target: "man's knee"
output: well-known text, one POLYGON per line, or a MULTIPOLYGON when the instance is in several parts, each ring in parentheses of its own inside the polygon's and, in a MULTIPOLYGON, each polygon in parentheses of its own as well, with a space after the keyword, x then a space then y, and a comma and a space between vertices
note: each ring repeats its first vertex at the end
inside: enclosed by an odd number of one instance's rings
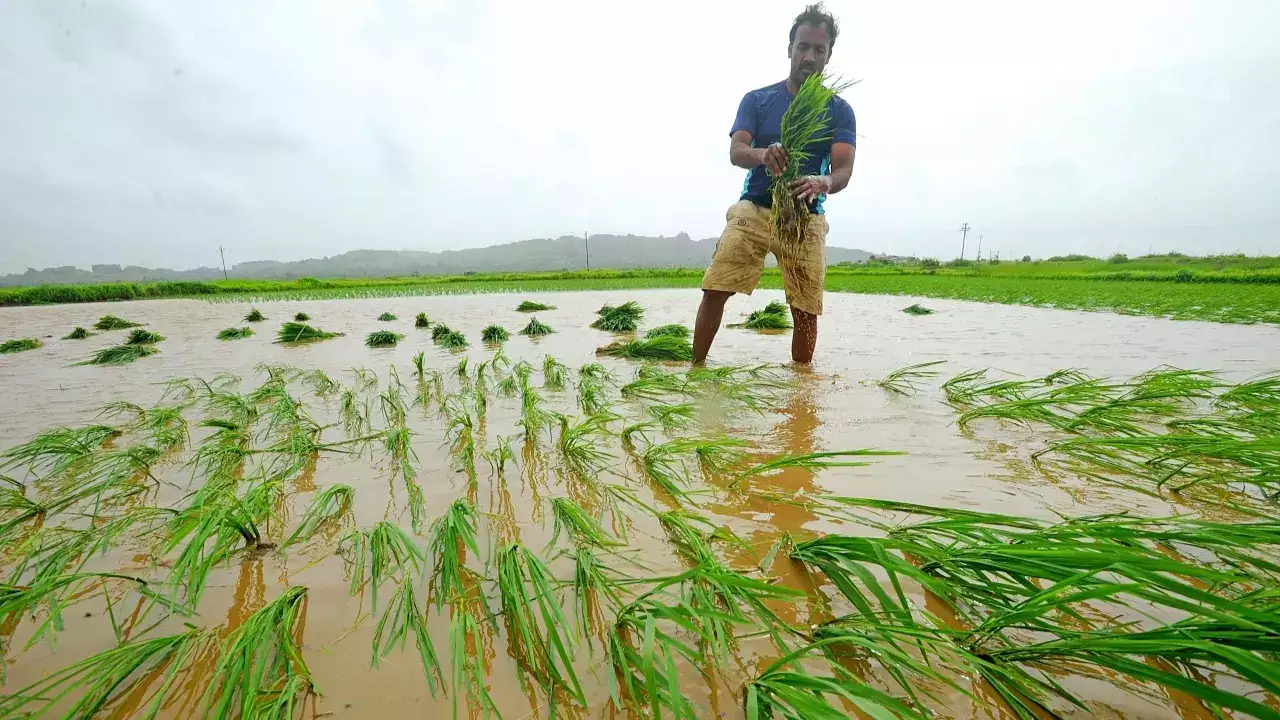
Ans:
POLYGON ((702 303, 709 306, 723 306, 734 293, 730 291, 712 290, 704 289, 702 303))

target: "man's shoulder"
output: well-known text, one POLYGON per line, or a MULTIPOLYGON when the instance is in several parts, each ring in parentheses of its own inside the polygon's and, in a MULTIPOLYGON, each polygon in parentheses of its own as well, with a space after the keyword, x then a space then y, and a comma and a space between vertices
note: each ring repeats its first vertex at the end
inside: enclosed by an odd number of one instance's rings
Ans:
POLYGON ((780 92, 786 92, 786 80, 752 90, 746 93, 747 96, 754 97, 768 97, 776 94, 780 92))
POLYGON ((847 113, 852 114, 853 112, 851 105, 839 95, 834 95, 831 100, 830 109, 835 112, 847 113))

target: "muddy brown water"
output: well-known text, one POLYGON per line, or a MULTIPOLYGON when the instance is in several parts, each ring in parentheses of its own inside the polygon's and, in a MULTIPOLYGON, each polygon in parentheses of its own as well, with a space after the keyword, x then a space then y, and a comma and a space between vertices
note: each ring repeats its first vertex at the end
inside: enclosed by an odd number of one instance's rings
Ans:
MULTIPOLYGON (((827 296, 816 361, 810 369, 781 368, 789 386, 778 409, 763 416, 705 414, 687 434, 730 434, 746 438, 763 454, 858 448, 898 449, 907 455, 881 458, 866 468, 834 468, 816 475, 787 470, 761 483, 785 492, 830 492, 1047 517, 1054 511, 1076 514, 1123 509, 1157 514, 1187 510, 1071 476, 1047 476, 1026 462, 1044 435, 987 422, 961 433, 937 388, 945 376, 986 366, 1032 377, 1071 366, 1099 376, 1130 376, 1160 365, 1217 370, 1235 380, 1273 369, 1280 358, 1280 328, 1226 325, 938 300, 834 294, 827 296), (944 359, 943 375, 909 398, 889 395, 871 382, 895 368, 944 359), (906 316, 900 309, 918 300, 938 313, 928 316, 906 316)), ((253 366, 271 362, 324 371, 349 384, 351 367, 372 369, 385 382, 390 365, 411 385, 412 357, 419 350, 452 381, 460 357, 475 365, 491 354, 477 339, 484 325, 501 323, 513 333, 506 355, 539 366, 547 353, 573 368, 596 360, 594 350, 612 337, 588 327, 600 305, 634 299, 646 308, 645 326, 680 322, 691 326, 698 298, 695 290, 543 293, 535 297, 559 309, 534 314, 558 332, 534 341, 514 334, 530 317, 513 309, 523 295, 489 295, 258 303, 269 320, 251 325, 258 334, 246 340, 217 341, 217 330, 241 324, 249 304, 163 301, 0 309, 0 338, 37 336, 47 343, 41 350, 0 356, 0 449, 55 426, 92 423, 98 407, 121 399, 148 406, 159 400, 166 380, 228 372, 245 378, 244 391, 261 381, 253 366), (119 330, 76 342, 57 339, 109 312, 140 322, 166 337, 159 354, 122 367, 70 366, 124 336, 119 330), (297 347, 273 344, 275 328, 301 310, 311 316, 310 324, 347 336, 297 347), (420 310, 467 335, 474 345, 462 354, 438 349, 411 320, 420 310), (367 349, 364 334, 390 328, 407 336, 393 349, 367 349), (374 319, 386 310, 400 317, 390 324, 374 319)), ((309 587, 304 652, 320 694, 309 706, 305 717, 364 718, 437 717, 450 712, 450 699, 430 697, 412 646, 370 670, 370 645, 376 623, 367 595, 350 597, 342 559, 320 540, 290 551, 238 558, 212 575, 195 623, 233 627, 291 584, 309 587)), ((32 628, 26 622, 14 632, 6 657, 8 693, 115 642, 101 603, 87 600, 68 610, 54 650, 44 641, 20 653, 32 628)), ((356 487, 355 522, 363 527, 388 517, 408 527, 407 514, 384 457, 325 456, 312 471, 291 482, 288 505, 296 516, 313 490, 341 481, 356 487)), ((527 547, 542 548, 551 538, 547 498, 566 493, 551 480, 525 482, 523 461, 499 484, 482 461, 474 499, 486 541, 506 517, 527 547)), ((752 565, 783 532, 804 535, 838 530, 837 525, 796 507, 757 501, 710 500, 700 511, 751 541, 756 557, 734 558, 745 567, 752 565)), ((1125 692, 1093 679, 1067 678, 1068 686, 1092 700, 1088 718, 1205 717, 1197 704, 1155 690, 1125 692)), ((430 517, 469 490, 451 463, 440 418, 414 413, 412 430, 430 517)), ((691 676, 686 689, 709 717, 739 717, 739 683, 774 658, 768 647, 744 643, 737 666, 712 687, 691 676)), ((751 365, 788 360, 790 336, 722 328, 711 356, 714 365, 751 365)), ((500 632, 483 653, 491 667, 490 689, 506 719, 546 715, 545 703, 523 692, 500 632)), ((652 518, 635 518, 630 544, 656 572, 681 570, 652 518)), ((581 647, 577 666, 596 717, 607 702, 607 657, 597 643, 593 654, 581 647)), ((518 399, 492 399, 483 434, 486 449, 501 435, 517 433, 518 399)), ((151 560, 135 545, 95 560, 90 569, 148 573, 151 560)), ((945 717, 1003 717, 995 703, 971 702, 957 694, 937 708, 945 717)), ((726 323, 782 294, 762 292, 729 302, 726 323)), ((784 618, 807 623, 816 609, 804 602, 780 606, 784 618)), ((185 485, 189 476, 178 457, 162 465, 161 478, 185 485)), ((447 657, 447 620, 432 614, 436 651, 447 657)), ((573 391, 545 393, 551 408, 573 413, 573 391)), ((803 577, 779 563, 773 570, 785 584, 803 589, 803 577)), ((604 357, 602 362, 625 380, 638 364, 604 357)), ((178 502, 183 493, 169 489, 156 502, 178 502)), ((127 703, 114 716, 129 716, 127 703)))

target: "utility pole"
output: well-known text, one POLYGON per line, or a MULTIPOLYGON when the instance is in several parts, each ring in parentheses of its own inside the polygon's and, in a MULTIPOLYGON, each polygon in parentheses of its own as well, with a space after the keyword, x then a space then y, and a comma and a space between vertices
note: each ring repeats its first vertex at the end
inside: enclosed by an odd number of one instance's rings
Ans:
POLYGON ((225 260, 225 256, 223 247, 220 244, 219 248, 222 264, 222 268, 224 276, 224 280, 228 279, 227 274, 225 260))
POLYGON ((962 232, 962 249, 960 257, 961 260, 964 260, 965 242, 967 238, 967 232, 971 229, 970 224, 966 222, 961 225, 960 231, 962 232))
POLYGON ((982 241, 985 235, 980 234, 979 239, 979 243, 977 253, 977 261, 980 262, 981 260, 981 255, 982 241))
POLYGON ((586 261, 586 270, 590 271, 589 241, 587 231, 584 231, 584 246, 586 261))

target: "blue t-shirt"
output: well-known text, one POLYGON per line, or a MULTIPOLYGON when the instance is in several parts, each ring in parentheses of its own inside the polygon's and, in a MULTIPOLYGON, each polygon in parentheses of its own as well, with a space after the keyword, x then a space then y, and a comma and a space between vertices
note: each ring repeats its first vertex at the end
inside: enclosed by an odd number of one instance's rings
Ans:
MULTIPOLYGON (((776 84, 748 92, 741 101, 730 136, 739 130, 745 130, 751 134, 753 147, 765 147, 781 140, 781 124, 783 116, 794 97, 784 81, 776 84)), ((801 169, 805 175, 830 174, 830 148, 833 143, 847 143, 855 146, 855 117, 851 106, 839 96, 834 96, 828 106, 828 126, 830 130, 830 140, 813 146, 809 150, 809 158, 801 169)), ((770 188, 773 180, 763 164, 749 170, 741 197, 766 208, 771 206, 770 188)), ((812 204, 811 211, 818 214, 822 213, 823 195, 812 204)))

